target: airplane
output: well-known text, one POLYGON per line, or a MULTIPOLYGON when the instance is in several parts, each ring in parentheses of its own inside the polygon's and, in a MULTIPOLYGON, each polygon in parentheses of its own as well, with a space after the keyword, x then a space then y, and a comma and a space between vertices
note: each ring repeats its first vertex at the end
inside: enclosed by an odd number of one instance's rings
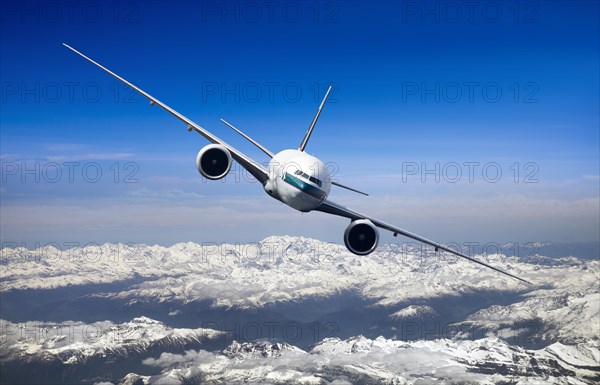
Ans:
POLYGON ((402 235, 433 247, 436 252, 442 250, 476 263, 530 285, 531 282, 428 239, 345 207, 328 199, 332 185, 366 195, 365 193, 332 180, 326 164, 319 159, 307 153, 305 149, 332 88, 329 87, 306 133, 297 149, 286 149, 275 154, 223 119, 221 121, 253 144, 271 159, 267 167, 263 166, 196 123, 120 76, 63 42, 64 46, 119 80, 149 100, 151 106, 158 105, 187 125, 188 132, 195 131, 211 142, 199 151, 196 158, 196 166, 201 175, 210 180, 218 180, 223 178, 229 173, 233 159, 247 170, 261 184, 268 195, 301 212, 318 211, 350 219, 350 223, 346 229, 343 237, 345 245, 350 252, 362 256, 370 254, 377 248, 379 240, 379 228, 392 232, 394 236, 402 235))

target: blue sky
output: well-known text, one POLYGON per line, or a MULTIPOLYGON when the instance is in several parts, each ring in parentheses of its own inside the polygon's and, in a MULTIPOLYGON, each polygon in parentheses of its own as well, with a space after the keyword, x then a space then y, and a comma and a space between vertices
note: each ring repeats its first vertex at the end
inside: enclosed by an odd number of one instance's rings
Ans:
MULTIPOLYGON (((335 167, 338 180, 372 194, 367 198, 337 189, 329 198, 442 242, 599 241, 599 6, 597 1, 569 2, 340 2, 213 2, 5 2, 1 4, 1 212, 1 242, 49 243, 121 241, 167 244, 183 241, 210 242, 253 242, 274 234, 300 235, 340 242, 347 221, 318 213, 300 214, 269 198, 237 168, 222 182, 204 182, 195 169, 194 157, 207 142, 160 109, 154 107, 61 45, 64 41, 133 82, 251 156, 266 162, 266 157, 218 121, 223 117, 275 152, 298 145, 328 84, 335 86, 307 150, 335 167)), ((383 243, 395 240, 384 235, 383 243)))

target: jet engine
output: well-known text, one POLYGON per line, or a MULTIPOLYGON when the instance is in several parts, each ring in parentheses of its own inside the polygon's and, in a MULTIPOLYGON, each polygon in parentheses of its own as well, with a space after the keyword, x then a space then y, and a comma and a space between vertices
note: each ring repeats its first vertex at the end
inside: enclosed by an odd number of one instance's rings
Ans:
POLYGON ((367 255, 374 251, 378 245, 379 233, 377 229, 373 223, 366 219, 361 219, 359 220, 352 221, 345 231, 344 236, 344 241, 347 248, 353 253, 359 255, 367 255))
POLYGON ((231 152, 225 147, 219 144, 209 144, 200 150, 196 158, 196 165, 199 172, 208 179, 213 180, 217 180, 222 178, 230 171, 232 160, 231 152))

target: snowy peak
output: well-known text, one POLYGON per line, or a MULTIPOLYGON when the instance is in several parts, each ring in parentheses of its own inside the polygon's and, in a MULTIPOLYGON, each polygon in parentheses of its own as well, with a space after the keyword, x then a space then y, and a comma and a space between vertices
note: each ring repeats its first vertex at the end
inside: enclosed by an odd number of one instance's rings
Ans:
POLYGON ((21 358, 29 361, 48 360, 57 360, 68 364, 83 363, 94 357, 125 357, 149 351, 154 347, 158 347, 162 349, 177 348, 189 345, 199 346, 209 341, 223 336, 222 332, 209 329, 176 329, 168 327, 161 322, 145 317, 138 317, 129 322, 117 324, 107 321, 88 324, 80 322, 64 322, 59 324, 36 322, 20 323, 2 322, 5 339, 3 347, 3 354, 10 360, 21 358))
POLYGON ((302 350, 286 343, 274 343, 267 341, 249 343, 251 342, 240 343, 235 341, 222 352, 228 357, 245 359, 250 358, 256 358, 279 357, 284 351, 303 352, 302 350))
MULTIPOLYGON (((570 384, 592 384, 598 379, 596 362, 592 356, 579 360, 576 350, 558 344, 541 350, 527 350, 509 345, 497 338, 456 341, 446 339, 426 341, 403 342, 382 338, 370 339, 358 336, 345 340, 330 338, 322 341, 308 352, 282 344, 264 342, 240 344, 234 341, 220 356, 204 352, 186 352, 185 356, 171 357, 178 364, 163 366, 162 375, 147 377, 128 375, 127 380, 137 379, 158 385, 176 377, 182 384, 196 381, 220 383, 258 383, 271 384, 296 383, 319 384, 336 382, 370 384, 401 384, 414 385, 426 383, 444 383, 451 379, 452 383, 487 383, 570 384), (555 357, 566 354, 562 350, 570 350, 571 363, 555 357), (182 359, 187 363, 184 367, 177 367, 182 359)), ((588 353, 598 346, 587 346, 588 353)))
POLYGON ((430 317, 434 317, 438 314, 431 306, 423 305, 411 305, 401 309, 389 315, 393 320, 413 319, 424 319, 430 317))

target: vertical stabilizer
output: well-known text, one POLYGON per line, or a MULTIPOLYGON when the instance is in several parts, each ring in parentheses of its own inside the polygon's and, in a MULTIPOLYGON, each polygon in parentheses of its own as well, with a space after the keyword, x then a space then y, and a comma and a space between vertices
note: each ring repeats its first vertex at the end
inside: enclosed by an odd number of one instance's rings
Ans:
POLYGON ((321 113, 323 107, 329 95, 332 88, 332 86, 329 86, 329 87, 316 113, 316 114, 311 123, 306 134, 305 135, 299 147, 299 151, 304 151, 310 137, 318 119, 321 113))

